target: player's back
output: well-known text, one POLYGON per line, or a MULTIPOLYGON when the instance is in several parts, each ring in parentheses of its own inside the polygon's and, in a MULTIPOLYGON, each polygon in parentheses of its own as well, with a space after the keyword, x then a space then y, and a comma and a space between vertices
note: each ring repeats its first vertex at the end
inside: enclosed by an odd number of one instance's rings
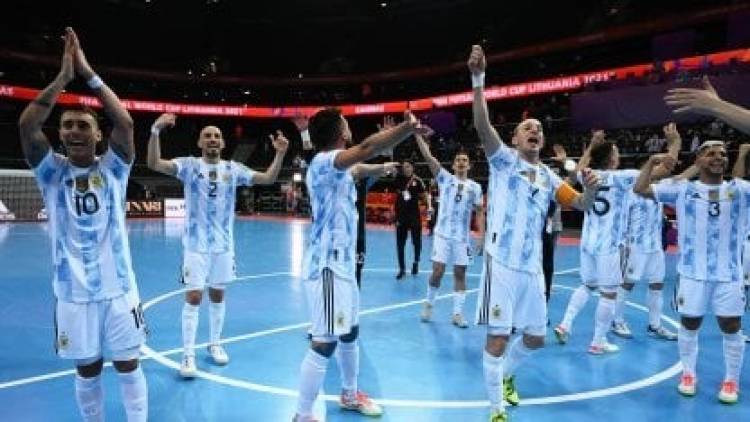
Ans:
POLYGON ((626 233, 628 198, 639 172, 635 170, 596 170, 601 182, 598 188, 593 205, 584 215, 584 220, 581 244, 581 249, 590 255, 607 255, 617 253, 624 242, 624 237, 626 233))

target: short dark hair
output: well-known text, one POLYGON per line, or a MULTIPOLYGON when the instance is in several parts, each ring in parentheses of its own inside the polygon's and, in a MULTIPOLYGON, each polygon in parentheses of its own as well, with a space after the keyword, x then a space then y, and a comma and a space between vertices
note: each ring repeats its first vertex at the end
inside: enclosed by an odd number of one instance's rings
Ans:
POLYGON ((454 155, 454 161, 457 156, 462 155, 466 156, 469 160, 470 161, 472 160, 471 156, 468 151, 462 148, 461 147, 454 155))
POLYGON ((90 115, 96 123, 97 127, 100 127, 99 114, 92 108, 87 106, 81 105, 77 106, 69 106, 62 109, 60 114, 60 118, 62 118, 62 115, 67 112, 81 113, 90 115))
POLYGON ((605 169, 614 151, 615 144, 612 142, 604 142, 595 146, 591 149, 590 156, 590 168, 595 169, 605 169))
POLYGON ((309 123, 309 129, 311 140, 317 150, 324 150, 332 146, 341 134, 342 126, 341 118, 342 114, 341 109, 334 107, 329 107, 321 110, 314 114, 309 123))

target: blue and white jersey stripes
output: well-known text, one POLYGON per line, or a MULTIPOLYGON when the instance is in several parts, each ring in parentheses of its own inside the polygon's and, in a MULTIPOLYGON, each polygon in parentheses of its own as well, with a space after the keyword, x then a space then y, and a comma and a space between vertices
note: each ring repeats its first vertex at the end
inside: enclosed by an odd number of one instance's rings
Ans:
POLYGON ((441 167, 436 179, 438 185, 440 202, 439 201, 438 220, 434 232, 439 235, 457 242, 468 243, 469 239, 472 211, 477 207, 481 207, 483 199, 481 185, 470 179, 461 180, 441 167))
POLYGON ((662 204, 654 200, 638 195, 631 191, 628 200, 628 221, 627 242, 630 248, 643 253, 650 253, 657 252, 662 250, 662 229, 664 217, 662 204))
POLYGON ((591 255, 610 255, 618 252, 620 246, 624 244, 627 224, 627 199, 639 174, 639 170, 595 170, 600 179, 600 183, 593 206, 584 215, 584 219, 581 243, 581 250, 591 255))
POLYGON ((677 269, 680 275, 697 280, 725 282, 740 282, 742 278, 741 253, 744 236, 747 232, 748 207, 750 203, 750 183, 737 179, 716 185, 709 185, 696 181, 680 181, 666 180, 652 186, 656 200, 675 207, 678 227, 678 241, 680 253, 677 269))
POLYGON ((319 152, 312 160, 306 175, 306 184, 311 201, 312 221, 309 244, 305 252, 303 268, 303 278, 310 280, 319 279, 323 269, 330 268, 337 277, 355 280, 355 250, 357 235, 356 187, 350 170, 339 170, 334 166, 335 158, 341 150, 319 152))
POLYGON ((50 151, 34 170, 43 198, 47 212, 53 262, 53 285, 56 298, 64 302, 86 303, 115 298, 136 289, 125 222, 126 190, 131 166, 120 158, 113 150, 109 149, 102 157, 97 157, 93 165, 87 168, 74 167, 66 157, 50 151))
POLYGON ((563 182, 553 171, 543 164, 533 165, 520 158, 517 152, 501 143, 500 148, 488 159, 490 172, 489 180, 487 230, 485 242, 485 249, 487 253, 510 269, 531 273, 541 272, 541 233, 545 223, 550 201, 555 200, 555 194, 563 182))
POLYGON ((236 190, 238 186, 251 186, 255 172, 242 164, 232 161, 221 160, 215 164, 210 164, 199 157, 183 157, 172 160, 177 168, 176 177, 183 182, 186 209, 185 224, 183 236, 183 246, 187 251, 199 253, 226 253, 234 250, 233 225, 235 216, 236 190))

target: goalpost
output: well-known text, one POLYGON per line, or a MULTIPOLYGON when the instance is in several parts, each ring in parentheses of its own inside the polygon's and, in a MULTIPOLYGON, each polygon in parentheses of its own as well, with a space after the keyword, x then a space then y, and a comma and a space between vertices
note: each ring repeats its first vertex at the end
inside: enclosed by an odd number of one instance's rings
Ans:
POLYGON ((6 169, 0 169, 0 221, 28 221, 43 220, 47 218, 41 194, 37 186, 35 177, 31 170, 6 169))

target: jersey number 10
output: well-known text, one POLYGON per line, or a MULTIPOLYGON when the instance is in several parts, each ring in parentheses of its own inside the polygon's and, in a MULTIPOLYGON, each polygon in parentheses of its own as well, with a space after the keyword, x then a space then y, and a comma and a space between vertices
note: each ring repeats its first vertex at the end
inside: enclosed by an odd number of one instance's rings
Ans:
POLYGON ((88 192, 83 195, 74 195, 77 215, 81 216, 83 212, 84 214, 91 215, 95 213, 99 210, 99 202, 97 197, 93 192, 88 192))

